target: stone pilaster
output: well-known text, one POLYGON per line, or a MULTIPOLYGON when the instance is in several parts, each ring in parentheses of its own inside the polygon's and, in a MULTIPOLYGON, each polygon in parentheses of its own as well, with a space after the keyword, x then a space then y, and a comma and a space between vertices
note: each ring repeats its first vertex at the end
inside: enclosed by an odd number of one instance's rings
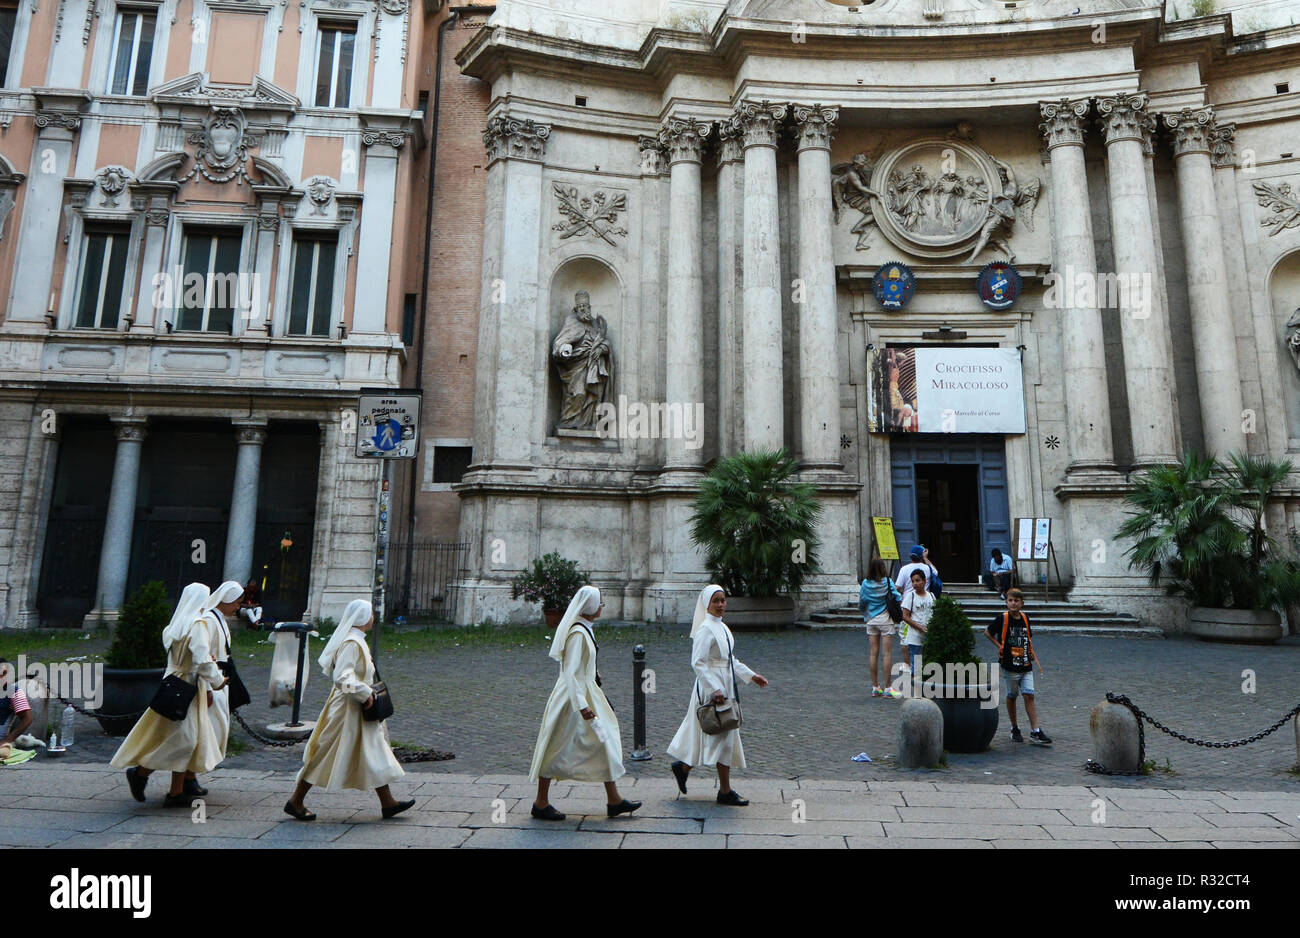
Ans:
POLYGON ((1150 128, 1146 94, 1136 93, 1098 98, 1099 126, 1105 135, 1115 271, 1120 285, 1120 316, 1135 465, 1173 462, 1178 457, 1172 367, 1168 352, 1167 326, 1162 321, 1157 280, 1159 272, 1143 145, 1150 128))
POLYGON ((832 107, 793 105, 793 116, 797 132, 799 217, 799 277, 803 282, 803 296, 799 306, 800 420, 804 466, 840 470, 840 398, 838 325, 832 227, 830 144, 839 110, 832 107))
MULTIPOLYGON (((702 217, 701 165, 703 144, 711 131, 711 125, 689 118, 671 118, 662 129, 660 137, 667 154, 670 175, 666 326, 666 404, 682 404, 683 413, 694 413, 695 404, 704 402, 703 371, 700 367, 700 350, 704 344, 703 283, 701 261, 702 217)), ((666 442, 665 470, 698 469, 703 465, 703 448, 688 448, 684 438, 669 438, 666 442)))
POLYGON ((743 150, 740 130, 729 120, 719 127, 718 138, 717 196, 718 226, 718 306, 720 345, 719 354, 719 457, 731 456, 742 447, 744 438, 743 372, 743 150))
POLYGON ((1205 450, 1222 456, 1245 449, 1245 438, 1242 428, 1242 399, 1233 318, 1225 274, 1225 254, 1216 198, 1211 157, 1214 119, 1211 107, 1166 114, 1162 118, 1172 137, 1193 341, 1205 450))
POLYGON ((1076 285, 1096 282, 1096 261, 1084 151, 1084 141, 1090 101, 1064 99, 1040 104, 1040 130, 1050 157, 1052 213, 1056 251, 1056 290, 1048 293, 1054 297, 1061 325, 1070 461, 1067 473, 1114 469, 1114 461, 1102 318, 1094 293, 1091 303, 1076 285))
POLYGON ((780 241, 776 149, 780 125, 787 115, 787 106, 765 102, 742 102, 731 119, 742 135, 744 154, 744 191, 743 276, 745 449, 778 448, 784 444, 783 419, 782 313, 779 251, 780 241))

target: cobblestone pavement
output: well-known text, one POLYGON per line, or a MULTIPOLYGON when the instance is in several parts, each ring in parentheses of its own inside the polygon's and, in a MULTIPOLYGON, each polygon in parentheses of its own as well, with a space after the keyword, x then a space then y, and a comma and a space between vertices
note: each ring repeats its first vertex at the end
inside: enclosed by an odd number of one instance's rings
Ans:
POLYGON ((947 782, 941 774, 868 782, 850 779, 748 780, 737 786, 752 803, 743 809, 718 806, 712 777, 692 778, 688 797, 679 796, 672 781, 649 775, 620 782, 626 796, 645 802, 634 815, 607 820, 600 786, 555 784, 551 801, 569 816, 562 822, 536 822, 528 814, 533 792, 524 775, 451 773, 408 777, 393 785, 400 797, 415 797, 416 807, 398 818, 382 822, 373 794, 312 792, 307 803, 319 816, 312 824, 292 821, 281 810, 293 783, 290 773, 220 769, 206 777, 211 794, 188 809, 163 809, 160 782, 152 780, 145 805, 131 800, 122 773, 101 766, 33 762, 0 772, 0 845, 73 848, 235 847, 240 848, 391 847, 771 848, 1044 847, 1091 848, 1224 848, 1267 847, 1300 850, 1300 791, 1258 793, 1150 788, 1138 791, 1106 785, 985 785, 947 782))
MULTIPOLYGON (((1133 789, 1300 792, 1300 776, 1287 772, 1297 761, 1296 740, 1289 724, 1264 740, 1236 749, 1206 749, 1180 742, 1147 727, 1147 756, 1177 773, 1104 780, 1083 770, 1090 753, 1089 711, 1109 691, 1127 694, 1152 716, 1189 735, 1222 741, 1262 731, 1300 701, 1300 639, 1292 637, 1274 646, 1218 645, 1191 640, 1043 635, 1038 644, 1048 675, 1037 678, 1041 725, 1056 742, 1051 748, 1011 741, 1004 706, 991 751, 975 755, 948 755, 948 768, 931 772, 899 769, 892 764, 900 702, 871 698, 862 631, 739 632, 736 655, 771 680, 771 688, 742 687, 748 771, 737 774, 737 787, 747 792, 746 779, 832 779, 890 783, 1086 786, 1104 784, 1133 789), (876 762, 858 765, 849 759, 863 750, 876 762), (1242 692, 1247 670, 1254 673, 1254 693, 1242 692)), ((401 638, 389 630, 380 662, 397 706, 389 727, 393 740, 454 751, 454 761, 406 766, 413 776, 443 774, 471 778, 527 774, 543 707, 558 671, 543 645, 450 647, 415 653, 393 648, 401 638)), ((599 629, 601 673, 620 720, 625 753, 632 750, 632 646, 644 642, 656 685, 646 704, 650 762, 626 762, 631 777, 671 782, 664 750, 686 712, 691 685, 686 632, 642 626, 599 629)), ((300 765, 302 746, 270 751, 235 730, 248 747, 229 756, 225 769, 292 772, 300 765)), ((118 744, 82 720, 75 746, 57 765, 107 764, 118 744)), ((252 726, 288 719, 287 708, 264 708, 267 669, 250 665, 240 670, 257 700, 242 711, 252 726)), ((322 706, 328 687, 313 663, 303 713, 310 720, 322 706)), ((977 652, 984 657, 993 649, 981 638, 977 652)), ((0 771, 1 789, 15 769, 0 771)), ((44 755, 31 765, 57 764, 44 755)))

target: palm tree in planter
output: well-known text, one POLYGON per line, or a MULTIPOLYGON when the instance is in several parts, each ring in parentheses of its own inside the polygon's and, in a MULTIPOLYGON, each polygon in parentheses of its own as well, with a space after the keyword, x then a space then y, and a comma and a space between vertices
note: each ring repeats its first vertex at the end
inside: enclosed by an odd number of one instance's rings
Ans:
POLYGON ((162 632, 170 621, 172 609, 162 581, 151 581, 144 584, 124 602, 113 630, 113 637, 106 655, 103 675, 104 691, 100 710, 112 716, 96 717, 107 736, 125 736, 148 707, 164 675, 167 655, 162 642, 162 632))
POLYGON ((1283 636, 1278 608, 1300 601, 1300 564, 1295 555, 1267 534, 1264 523, 1266 506, 1291 472, 1290 462, 1237 453, 1220 463, 1212 457, 1187 452, 1177 464, 1155 467, 1143 473, 1124 501, 1133 509, 1117 530, 1118 536, 1134 540, 1126 552, 1130 567, 1147 570, 1152 585, 1163 585, 1166 592, 1189 601, 1188 632, 1207 640, 1274 642, 1283 636))
POLYGON ((788 626, 794 621, 794 596, 799 593, 807 576, 817 573, 820 542, 815 530, 822 510, 813 484, 792 481, 799 464, 785 449, 743 452, 720 461, 702 481, 693 508, 691 538, 704 554, 705 563, 716 583, 726 589, 729 597, 727 618, 729 625, 788 626))
POLYGON ((944 748, 950 752, 971 753, 986 751, 997 730, 999 717, 996 687, 990 685, 987 669, 975 653, 975 639, 972 623, 957 601, 946 595, 937 597, 921 653, 921 677, 924 696, 935 701, 942 713, 944 724, 944 748))

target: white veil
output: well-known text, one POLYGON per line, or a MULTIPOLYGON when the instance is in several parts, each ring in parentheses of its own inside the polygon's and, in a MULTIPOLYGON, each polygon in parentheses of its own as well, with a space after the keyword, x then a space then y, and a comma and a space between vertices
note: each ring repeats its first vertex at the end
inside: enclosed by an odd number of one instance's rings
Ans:
POLYGON ((210 596, 208 588, 203 583, 191 583, 184 588, 177 606, 169 623, 162 633, 162 640, 164 648, 170 649, 171 645, 185 636, 191 627, 202 615, 210 596))
POLYGON ((240 599, 244 592, 244 586, 232 580, 224 582, 212 591, 209 599, 204 605, 204 613, 214 611, 219 603, 229 603, 240 599))
POLYGON ((585 584, 575 594, 558 626, 548 656, 557 661, 561 661, 563 649, 573 625, 579 616, 590 616, 600 608, 600 593, 597 587, 585 584))
POLYGON ((355 599, 348 603, 337 628, 331 636, 317 661, 327 677, 332 678, 334 658, 354 627, 362 626, 369 621, 373 613, 372 604, 366 599, 355 599))
POLYGON ((699 595, 693 617, 692 626, 690 635, 693 639, 699 631, 703 623, 708 616, 708 607, 713 596, 719 592, 725 592, 724 588, 715 584, 711 584, 703 589, 699 595))

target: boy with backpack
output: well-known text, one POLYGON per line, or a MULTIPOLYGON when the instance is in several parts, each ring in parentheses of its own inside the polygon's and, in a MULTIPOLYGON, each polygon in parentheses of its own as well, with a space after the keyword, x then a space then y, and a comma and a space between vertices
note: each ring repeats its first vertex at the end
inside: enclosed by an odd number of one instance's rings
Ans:
POLYGON ((1038 726, 1033 678, 1033 664, 1038 663, 1040 674, 1045 673, 1033 647, 1028 617, 1023 613, 1024 596, 1020 588, 1010 588, 1006 594, 1007 611, 995 616, 986 630, 986 636, 998 648, 999 662, 1006 688, 1006 704, 1011 726, 1011 739, 1016 742, 1023 742, 1024 738, 1017 724, 1016 697, 1023 694, 1026 712, 1031 726, 1030 740, 1045 745, 1051 745, 1052 741, 1038 726))

